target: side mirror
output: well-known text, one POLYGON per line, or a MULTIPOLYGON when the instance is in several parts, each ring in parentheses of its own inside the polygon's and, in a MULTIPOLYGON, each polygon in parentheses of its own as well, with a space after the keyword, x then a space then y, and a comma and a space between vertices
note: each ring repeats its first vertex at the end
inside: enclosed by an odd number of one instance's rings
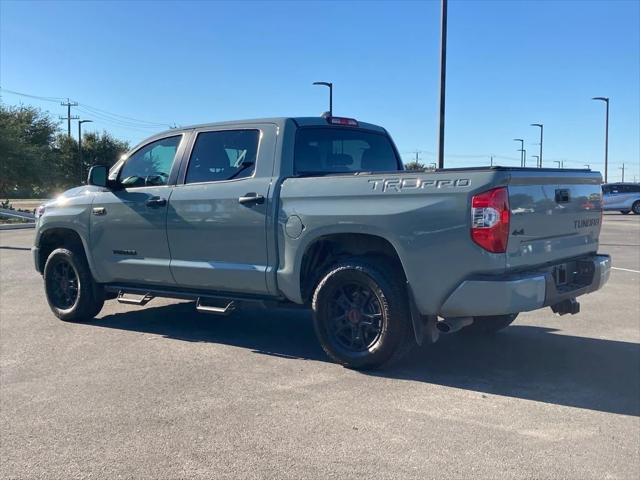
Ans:
POLYGON ((107 173, 108 175, 107 167, 102 165, 98 165, 90 168, 88 176, 87 184, 102 187, 107 187, 107 173))

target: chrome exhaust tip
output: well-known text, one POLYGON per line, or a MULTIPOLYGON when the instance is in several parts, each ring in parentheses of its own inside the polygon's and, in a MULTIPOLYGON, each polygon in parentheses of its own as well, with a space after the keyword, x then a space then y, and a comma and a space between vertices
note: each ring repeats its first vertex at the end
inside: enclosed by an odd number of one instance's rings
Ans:
POLYGON ((440 333, 447 334, 455 333, 463 328, 472 324, 473 322, 473 317, 452 317, 450 318, 446 318, 436 323, 436 327, 440 333))

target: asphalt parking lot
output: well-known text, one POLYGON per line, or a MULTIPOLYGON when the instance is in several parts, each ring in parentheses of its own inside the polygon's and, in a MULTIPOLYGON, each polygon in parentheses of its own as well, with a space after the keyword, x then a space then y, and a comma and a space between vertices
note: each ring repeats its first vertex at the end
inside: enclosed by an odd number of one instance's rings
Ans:
POLYGON ((145 309, 108 302, 97 320, 89 324, 65 324, 48 311, 40 277, 33 269, 29 250, 34 230, 0 231, 0 478, 462 478, 639 478, 640 470, 640 216, 606 214, 600 250, 612 254, 615 269, 605 290, 582 298, 582 312, 576 316, 555 317, 549 309, 521 315, 514 325, 492 338, 479 339, 450 335, 435 345, 416 351, 408 360, 388 371, 359 373, 329 363, 315 339, 308 313, 292 311, 245 310, 223 318, 196 313, 191 304, 154 299, 145 309))

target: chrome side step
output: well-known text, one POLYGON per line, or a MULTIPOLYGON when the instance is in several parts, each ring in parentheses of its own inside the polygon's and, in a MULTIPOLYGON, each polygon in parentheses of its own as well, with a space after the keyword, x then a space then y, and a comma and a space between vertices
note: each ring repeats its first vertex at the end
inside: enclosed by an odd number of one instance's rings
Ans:
POLYGON ((223 315, 228 315, 233 312, 236 308, 236 304, 233 300, 227 301, 226 305, 222 306, 205 305, 201 303, 201 297, 198 297, 196 303, 196 309, 198 312, 214 314, 223 315))
POLYGON ((118 291, 117 301, 120 303, 127 304, 131 304, 141 306, 145 306, 148 302, 155 297, 149 293, 145 293, 144 295, 137 297, 129 297, 125 295, 132 295, 127 293, 122 290, 118 291))

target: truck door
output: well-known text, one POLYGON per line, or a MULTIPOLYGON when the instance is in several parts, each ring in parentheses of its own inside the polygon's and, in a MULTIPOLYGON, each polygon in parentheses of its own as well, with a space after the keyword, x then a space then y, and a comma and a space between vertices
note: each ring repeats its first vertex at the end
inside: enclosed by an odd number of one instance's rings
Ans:
POLYGON ((116 282, 173 285, 174 281, 169 268, 170 256, 166 232, 167 205, 173 189, 170 179, 175 160, 180 154, 183 135, 174 135, 155 140, 141 147, 128 158, 119 170, 114 188, 96 194, 92 207, 90 225, 90 243, 98 280, 102 282, 116 282))
POLYGON ((189 159, 182 168, 181 177, 169 201, 167 228, 171 257, 171 271, 179 286, 222 292, 242 292, 268 295, 269 261, 267 251, 267 239, 269 196, 277 126, 263 124, 254 128, 246 127, 197 131, 189 159))

